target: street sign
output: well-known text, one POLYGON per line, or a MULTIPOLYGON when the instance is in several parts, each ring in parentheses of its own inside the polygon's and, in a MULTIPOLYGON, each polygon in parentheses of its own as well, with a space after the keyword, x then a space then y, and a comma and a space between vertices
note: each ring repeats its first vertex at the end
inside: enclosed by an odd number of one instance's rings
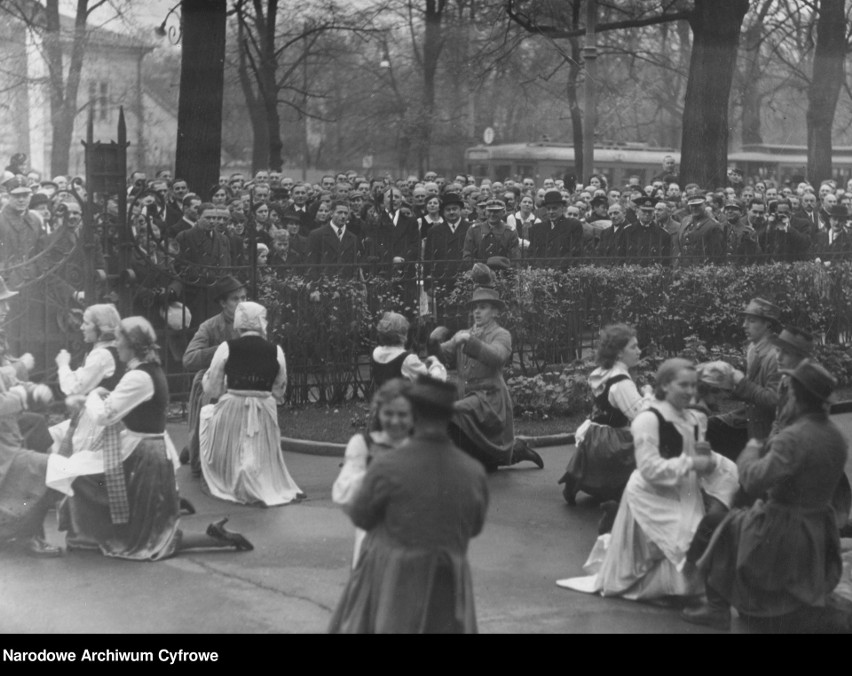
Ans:
POLYGON ((493 127, 486 127, 483 133, 483 139, 484 143, 489 145, 494 142, 495 133, 493 127))
POLYGON ((368 155, 363 156, 362 161, 362 168, 367 169, 372 168, 373 164, 373 156, 368 154, 368 155))

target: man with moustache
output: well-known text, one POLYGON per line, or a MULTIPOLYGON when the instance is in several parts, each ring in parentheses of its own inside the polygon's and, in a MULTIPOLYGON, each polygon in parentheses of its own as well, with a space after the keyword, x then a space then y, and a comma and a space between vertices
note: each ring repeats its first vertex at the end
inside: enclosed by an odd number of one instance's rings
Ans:
POLYGON ((583 224, 576 218, 569 219, 564 215, 565 201, 560 191, 552 190, 546 193, 543 204, 547 213, 545 221, 534 223, 530 228, 530 246, 527 258, 539 260, 539 265, 547 267, 567 267, 570 260, 579 260, 583 254, 583 224), (559 259, 554 261, 545 259, 559 259))

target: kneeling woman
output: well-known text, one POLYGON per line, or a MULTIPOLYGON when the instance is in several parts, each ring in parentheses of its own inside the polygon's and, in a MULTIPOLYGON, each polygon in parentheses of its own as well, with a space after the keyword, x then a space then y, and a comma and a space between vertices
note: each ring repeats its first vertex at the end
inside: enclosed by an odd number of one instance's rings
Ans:
POLYGON ((305 497, 289 473, 282 456, 276 403, 283 402, 287 376, 285 357, 280 347, 266 339, 266 309, 257 303, 243 302, 237 306, 234 316, 234 329, 241 335, 238 339, 222 343, 217 349, 202 382, 206 396, 219 399, 215 405, 207 405, 201 410, 200 431, 200 454, 203 475, 210 493, 215 497, 238 503, 271 506, 283 505, 305 497))
POLYGON ((702 440, 703 414, 688 408, 696 392, 696 371, 690 362, 682 359, 670 359, 661 365, 656 375, 655 395, 658 401, 650 408, 636 416, 631 426, 635 447, 636 467, 625 488, 611 534, 601 536, 586 567, 593 577, 559 581, 560 586, 635 600, 647 600, 670 596, 694 596, 703 592, 703 584, 692 565, 687 565, 687 557, 692 541, 707 510, 724 510, 729 508, 738 487, 736 468, 733 462, 709 450, 709 446, 702 440))
POLYGON ((183 549, 232 547, 241 550, 251 550, 252 546, 243 536, 224 530, 224 521, 209 525, 206 535, 185 534, 179 528, 179 503, 175 473, 179 460, 165 429, 169 395, 166 377, 160 365, 156 335, 150 323, 142 317, 131 317, 120 321, 116 337, 117 353, 128 369, 111 393, 101 388, 91 391, 86 400, 86 412, 96 425, 104 425, 103 448, 96 451, 82 450, 69 457, 55 453, 48 458, 47 485, 70 496, 76 547, 98 548, 104 555, 133 560, 161 560, 183 549))

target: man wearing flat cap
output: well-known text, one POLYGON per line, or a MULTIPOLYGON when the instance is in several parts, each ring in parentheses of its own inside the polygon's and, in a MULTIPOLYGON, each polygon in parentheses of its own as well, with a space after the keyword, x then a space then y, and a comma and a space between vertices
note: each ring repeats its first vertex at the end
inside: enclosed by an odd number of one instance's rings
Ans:
POLYGON ((744 402, 742 406, 732 411, 710 418, 708 422, 707 438, 715 450, 734 461, 749 439, 765 440, 769 436, 779 400, 780 375, 776 350, 772 342, 773 336, 779 325, 781 311, 779 307, 762 298, 753 298, 741 313, 743 317, 743 328, 749 340, 746 356, 746 374, 733 368, 732 375, 733 383, 732 396, 744 402))
POLYGON ((624 234, 627 263, 645 265, 656 264, 669 265, 671 255, 671 238, 668 232, 654 221, 656 199, 652 197, 644 197, 635 201, 638 212, 638 222, 627 227, 624 234))
POLYGON ((708 214, 705 195, 698 189, 694 189, 687 199, 689 214, 682 220, 680 229, 677 234, 677 244, 680 254, 677 262, 677 266, 701 265, 712 263, 720 264, 724 262, 725 252, 724 232, 722 226, 708 214))
POLYGON ((568 218, 564 215, 566 202, 559 190, 551 190, 546 192, 543 204, 547 213, 546 219, 535 223, 530 228, 530 246, 527 258, 538 259, 538 265, 545 267, 566 268, 570 261, 579 261, 583 253, 583 224, 576 218, 568 218))
POLYGON ((221 309, 220 313, 202 322, 183 354, 182 363, 185 370, 194 374, 189 401, 189 425, 190 435, 185 459, 191 463, 193 476, 201 476, 198 433, 199 425, 200 408, 210 402, 210 398, 205 395, 202 385, 203 376, 210 365, 217 349, 221 343, 239 338, 240 334, 233 327, 235 309, 239 303, 245 301, 247 297, 244 285, 232 276, 225 276, 217 281, 212 294, 221 309))
POLYGON ((487 222, 475 224, 468 230, 463 248, 463 260, 471 266, 474 262, 485 262, 492 257, 504 257, 516 262, 520 257, 520 244, 517 232, 510 229, 504 219, 505 209, 503 202, 497 199, 490 199, 486 205, 487 222))

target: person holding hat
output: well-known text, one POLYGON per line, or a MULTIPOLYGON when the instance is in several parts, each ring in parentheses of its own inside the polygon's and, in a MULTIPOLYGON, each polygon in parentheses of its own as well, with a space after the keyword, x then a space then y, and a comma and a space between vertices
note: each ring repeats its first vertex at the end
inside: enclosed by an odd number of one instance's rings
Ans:
POLYGON ((654 197, 647 196, 633 202, 638 210, 637 222, 628 226, 624 233, 626 259, 628 263, 644 265, 655 264, 669 265, 671 255, 671 238, 668 232, 656 223, 654 218, 656 201, 654 197))
POLYGON ((564 215, 566 202, 559 190, 550 190, 546 192, 543 204, 547 213, 547 217, 531 226, 529 231, 530 245, 526 257, 538 260, 540 265, 547 267, 567 267, 569 260, 579 261, 583 254, 583 225, 578 219, 569 219, 564 215))
POLYGON ((727 222, 725 229, 726 252, 729 260, 735 264, 746 265, 754 264, 758 261, 760 250, 757 231, 747 220, 743 219, 743 206, 741 201, 737 199, 729 199, 724 206, 724 212, 727 222))
POLYGON ((513 422, 513 404, 503 376, 503 368, 509 362, 512 352, 512 335, 496 322, 506 306, 493 286, 493 274, 487 265, 478 263, 474 266, 473 278, 480 286, 474 290, 469 306, 473 312, 474 326, 467 330, 459 331, 441 345, 445 363, 454 363, 458 371, 459 399, 449 432, 455 444, 478 460, 492 473, 500 466, 512 465, 527 459, 543 469, 543 460, 529 445, 515 438, 513 422))
POLYGON ((213 294, 221 309, 220 313, 203 322, 190 341, 182 357, 182 364, 185 370, 194 374, 189 397, 188 423, 190 432, 188 444, 181 455, 182 462, 190 462, 193 476, 200 477, 201 473, 198 432, 200 408, 210 402, 210 398, 204 393, 202 382, 204 374, 209 367, 220 344, 240 337, 233 324, 236 307, 247 299, 245 285, 231 276, 225 276, 216 283, 213 294))
POLYGON ((403 633, 476 633, 477 629, 472 580, 467 555, 470 540, 482 531, 490 496, 483 467, 461 452, 448 436, 447 425, 453 415, 456 391, 452 385, 422 375, 408 393, 414 416, 414 433, 410 440, 389 453, 373 458, 353 503, 345 508, 356 526, 367 531, 360 556, 330 622, 329 633, 364 634, 403 633))
POLYGON ((763 298, 753 298, 743 311, 743 328, 749 341, 746 353, 746 374, 731 367, 732 385, 731 396, 745 403, 734 410, 709 418, 707 437, 714 449, 730 459, 735 459, 750 438, 764 440, 769 436, 779 399, 778 389, 780 381, 776 351, 771 339, 779 326, 781 309, 763 298))
POLYGON ((496 256, 504 257, 514 261, 520 259, 520 245, 518 233, 510 229, 504 219, 505 209, 503 202, 497 199, 489 199, 486 206, 487 220, 483 223, 476 223, 468 230, 463 247, 463 260, 470 264, 478 261, 485 262, 488 258, 496 256))
POLYGON ((681 226, 676 236, 678 249, 680 253, 677 262, 678 266, 699 265, 710 263, 723 263, 725 253, 725 241, 724 232, 720 224, 708 214, 705 195, 699 189, 695 189, 688 195, 687 204, 690 213, 682 219, 681 226))
MULTIPOLYGON (((0 210, 0 265, 7 268, 28 258, 31 254, 44 231, 40 217, 28 208, 32 193, 25 179, 16 177, 5 182, 10 196, 10 202, 0 210)), ((17 280, 6 280, 14 285, 17 280)))
POLYGON ((716 530, 708 548, 697 564, 706 581, 706 604, 683 611, 684 620, 726 631, 731 623, 730 606, 750 618, 771 619, 775 631, 850 631, 847 616, 839 627, 827 606, 828 597, 841 578, 842 568, 839 537, 832 501, 847 459, 847 443, 841 431, 831 421, 826 408, 837 382, 820 364, 806 358, 793 370, 787 370, 795 411, 794 421, 771 439, 762 458, 763 443, 752 439, 737 461, 740 484, 749 494, 768 494, 767 500, 758 500, 750 509, 733 509, 716 530))

